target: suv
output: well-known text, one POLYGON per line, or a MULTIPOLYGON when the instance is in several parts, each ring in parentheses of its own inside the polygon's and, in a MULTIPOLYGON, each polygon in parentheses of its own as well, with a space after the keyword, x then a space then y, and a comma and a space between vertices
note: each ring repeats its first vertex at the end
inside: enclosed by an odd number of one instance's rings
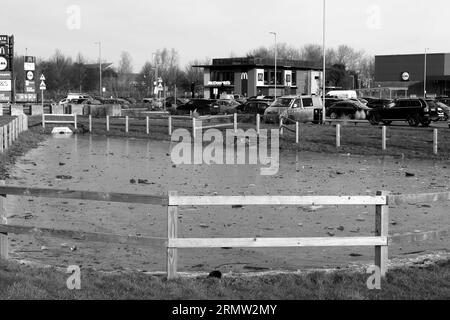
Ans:
POLYGON ((433 100, 425 100, 421 98, 412 98, 408 99, 398 99, 380 108, 376 108, 369 114, 368 119, 372 125, 376 125, 381 122, 388 126, 393 121, 407 121, 409 125, 415 127, 422 123, 423 126, 427 126, 433 121, 437 121, 439 118, 437 111, 437 106, 433 100))

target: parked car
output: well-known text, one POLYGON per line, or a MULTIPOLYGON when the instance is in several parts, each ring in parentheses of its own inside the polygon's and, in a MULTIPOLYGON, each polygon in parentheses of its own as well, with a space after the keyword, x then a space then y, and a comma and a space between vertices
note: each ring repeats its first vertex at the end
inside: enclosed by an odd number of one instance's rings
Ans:
POLYGON ((381 122, 388 125, 394 121, 407 121, 409 125, 415 127, 422 123, 423 126, 427 126, 433 121, 437 121, 439 118, 437 110, 437 106, 434 101, 429 99, 425 100, 421 98, 404 98, 400 99, 397 99, 393 102, 381 108, 373 109, 368 118, 371 124, 376 125, 381 122))
POLYGON ((255 100, 248 100, 244 103, 236 107, 236 112, 238 113, 251 114, 255 114, 259 113, 260 115, 264 115, 265 110, 269 107, 272 102, 271 100, 257 99, 253 99, 255 100))
POLYGON ((171 109, 172 108, 177 109, 175 108, 181 105, 185 104, 189 101, 188 99, 178 98, 176 99, 176 103, 175 101, 175 97, 174 97, 170 96, 172 97, 167 97, 165 100, 165 105, 167 109, 171 109))
POLYGON ((345 99, 335 98, 329 97, 325 97, 325 108, 328 108, 334 104, 338 102, 345 101, 345 99))
POLYGON ((368 102, 367 106, 373 109, 383 108, 384 107, 391 103, 393 101, 390 99, 369 99, 371 100, 366 99, 368 102))
POLYGON ((219 110, 218 109, 218 113, 223 114, 231 114, 235 112, 237 107, 241 104, 235 100, 221 99, 219 99, 214 102, 214 107, 218 106, 219 110))
POLYGON ((219 112, 219 107, 216 105, 214 105, 215 100, 211 99, 202 99, 196 98, 191 100, 185 104, 178 106, 175 112, 177 114, 188 114, 192 111, 197 113, 200 115, 214 114, 218 114, 219 112))
POLYGON ((285 96, 278 98, 265 110, 263 118, 265 122, 273 122, 278 123, 280 116, 287 117, 299 122, 320 121, 317 117, 318 111, 314 112, 315 109, 322 109, 322 102, 319 96, 298 96, 292 95, 290 96, 285 96))
POLYGON ((349 100, 341 101, 334 104, 327 109, 326 110, 326 117, 333 119, 346 119, 365 120, 370 112, 371 108, 368 107, 362 103, 358 101, 353 100, 349 100))
POLYGON ((436 101, 436 103, 441 110, 444 115, 443 114, 442 120, 447 121, 450 119, 450 107, 446 104, 442 102, 436 101))

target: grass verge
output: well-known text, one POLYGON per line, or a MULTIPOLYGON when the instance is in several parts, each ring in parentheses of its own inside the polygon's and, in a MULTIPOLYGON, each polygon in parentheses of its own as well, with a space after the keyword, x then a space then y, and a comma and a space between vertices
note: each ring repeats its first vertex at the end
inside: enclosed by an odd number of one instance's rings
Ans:
POLYGON ((0 299, 100 299, 104 300, 115 299, 154 299, 165 300, 174 299, 225 300, 229 299, 294 300, 344 300, 438 299, 448 299, 450 295, 450 261, 447 260, 434 265, 421 268, 415 267, 391 270, 381 284, 381 290, 367 290, 366 282, 369 275, 347 271, 339 271, 331 273, 317 272, 305 274, 287 274, 255 277, 193 278, 183 278, 168 282, 163 276, 152 276, 140 273, 104 274, 90 270, 81 269, 81 290, 68 290, 65 284, 69 275, 55 269, 21 265, 11 262, 0 261, 0 299))

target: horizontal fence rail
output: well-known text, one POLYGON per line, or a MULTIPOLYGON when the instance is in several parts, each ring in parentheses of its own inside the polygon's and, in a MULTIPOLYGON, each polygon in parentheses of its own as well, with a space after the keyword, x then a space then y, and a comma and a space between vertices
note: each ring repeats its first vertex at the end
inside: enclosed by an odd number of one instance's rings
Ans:
POLYGON ((35 197, 59 198, 70 199, 86 200, 110 202, 135 203, 165 206, 168 202, 168 196, 148 195, 138 194, 118 193, 98 192, 74 190, 40 188, 31 188, 12 186, 4 186, 0 185, 0 194, 35 197))

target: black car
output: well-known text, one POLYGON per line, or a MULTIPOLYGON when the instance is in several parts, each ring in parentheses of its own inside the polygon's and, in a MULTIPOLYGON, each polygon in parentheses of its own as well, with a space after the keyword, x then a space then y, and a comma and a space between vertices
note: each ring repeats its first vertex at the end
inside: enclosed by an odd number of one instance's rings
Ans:
POLYGON ((433 121, 437 121, 439 118, 437 111, 437 104, 432 100, 425 100, 421 98, 405 98, 403 99, 397 99, 381 108, 373 109, 368 118, 371 124, 376 125, 381 122, 388 125, 394 121, 407 121, 410 126, 417 126, 420 124, 427 126, 433 121))
POLYGON ((350 100, 346 100, 335 103, 326 109, 326 117, 332 119, 348 119, 365 120, 367 117, 371 109, 358 101, 350 100))
POLYGON ((371 99, 369 100, 368 101, 367 106, 373 109, 383 108, 384 107, 391 103, 393 101, 390 99, 371 99))
POLYGON ((249 100, 243 104, 239 105, 236 109, 237 113, 251 114, 255 114, 259 113, 259 114, 263 115, 265 110, 269 107, 272 102, 271 100, 259 99, 255 99, 253 100, 249 100))
POLYGON ((325 108, 328 108, 334 104, 338 102, 345 101, 344 99, 334 98, 325 97, 325 108))
POLYGON ((217 114, 219 113, 219 107, 214 105, 215 100, 211 99, 191 99, 190 101, 184 104, 177 107, 175 112, 177 113, 175 114, 189 114, 192 110, 192 112, 196 112, 200 115, 217 114))

